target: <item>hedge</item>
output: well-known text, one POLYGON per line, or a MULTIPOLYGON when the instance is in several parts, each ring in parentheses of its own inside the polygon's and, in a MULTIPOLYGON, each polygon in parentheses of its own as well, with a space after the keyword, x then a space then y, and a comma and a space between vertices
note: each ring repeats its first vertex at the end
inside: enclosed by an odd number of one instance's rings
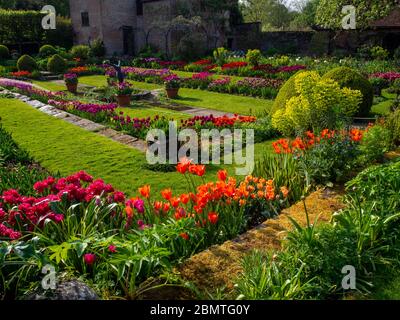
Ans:
POLYGON ((71 21, 65 18, 57 17, 57 28, 54 30, 43 30, 41 22, 45 15, 37 11, 6 10, 0 9, 0 43, 7 45, 11 45, 27 43, 35 43, 57 45, 69 48, 72 46, 73 40, 73 33, 71 21))

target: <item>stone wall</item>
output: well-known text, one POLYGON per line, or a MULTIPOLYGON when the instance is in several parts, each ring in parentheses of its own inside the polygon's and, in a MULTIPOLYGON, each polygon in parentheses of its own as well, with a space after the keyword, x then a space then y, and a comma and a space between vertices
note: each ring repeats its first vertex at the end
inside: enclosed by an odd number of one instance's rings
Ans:
POLYGON ((70 0, 70 6, 71 18, 74 30, 74 43, 79 44, 87 44, 97 38, 103 39, 108 54, 113 54, 114 52, 121 53, 123 49, 123 37, 122 26, 130 26, 133 28, 136 24, 135 14, 136 12, 136 2, 132 0, 118 0, 118 6, 113 1, 95 0, 70 0), (88 12, 89 16, 89 26, 82 26, 81 12, 88 12))
POLYGON ((103 38, 101 22, 101 8, 99 4, 100 0, 70 0, 70 12, 72 23, 74 30, 74 43, 79 44, 88 44, 89 41, 98 38, 103 38), (81 12, 88 12, 89 16, 90 26, 88 27, 82 27, 81 12))
POLYGON ((360 31, 360 30, 353 31, 353 30, 337 32, 331 31, 282 32, 258 32, 247 27, 238 29, 236 33, 235 40, 234 49, 239 50, 246 50, 250 48, 257 48, 263 51, 272 53, 276 52, 281 53, 317 56, 329 54, 344 55, 355 54, 358 48, 364 45, 368 45, 372 46, 377 45, 381 46, 392 52, 400 46, 400 29, 373 29, 360 31))

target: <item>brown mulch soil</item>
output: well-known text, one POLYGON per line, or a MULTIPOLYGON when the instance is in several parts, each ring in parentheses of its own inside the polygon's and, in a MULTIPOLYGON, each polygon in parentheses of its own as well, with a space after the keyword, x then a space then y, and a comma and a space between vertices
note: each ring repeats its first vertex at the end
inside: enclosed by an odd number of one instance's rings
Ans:
MULTIPOLYGON (((224 287, 229 291, 233 290, 234 281, 241 271, 241 258, 247 253, 252 250, 261 250, 265 251, 280 250, 281 246, 281 241, 285 236, 286 231, 292 229, 292 224, 288 218, 288 216, 294 219, 301 225, 306 226, 306 217, 303 202, 302 201, 283 211, 277 218, 268 220, 259 226, 247 232, 236 239, 226 242, 219 246, 214 246, 190 258, 182 265, 178 269, 183 279, 192 282, 202 291, 212 292, 219 288, 224 287)), ((333 213, 344 207, 341 201, 342 190, 326 190, 315 191, 309 196, 305 200, 311 223, 313 223, 319 214, 319 222, 326 222, 330 220, 333 213)))

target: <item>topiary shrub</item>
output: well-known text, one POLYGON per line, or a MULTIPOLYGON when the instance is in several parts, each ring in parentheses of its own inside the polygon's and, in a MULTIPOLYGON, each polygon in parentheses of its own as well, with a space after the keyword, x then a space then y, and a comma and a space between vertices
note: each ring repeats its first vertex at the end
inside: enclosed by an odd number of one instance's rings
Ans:
POLYGON ((6 46, 2 45, 0 45, 0 60, 5 59, 7 59, 8 58, 10 53, 8 48, 6 46))
POLYGON ((294 90, 296 94, 286 102, 286 107, 275 112, 272 118, 272 124, 274 128, 286 135, 297 133, 301 134, 310 129, 317 133, 325 128, 332 129, 336 129, 342 127, 348 123, 350 118, 357 112, 363 96, 359 90, 352 90, 348 88, 340 88, 339 84, 331 79, 322 79, 316 71, 311 72, 303 72, 297 75, 294 79, 294 90))
POLYGON ((17 62, 17 67, 19 71, 27 71, 31 72, 37 69, 37 65, 36 61, 30 56, 28 55, 24 55, 20 57, 17 62))
POLYGON ((85 60, 89 58, 90 54, 90 47, 86 45, 78 45, 71 48, 71 54, 73 58, 77 58, 83 60, 85 60))
POLYGON ((53 73, 60 74, 58 73, 62 73, 66 70, 67 66, 67 63, 60 55, 56 54, 49 58, 47 66, 47 70, 53 73))
POLYGON ((296 76, 305 71, 299 71, 285 82, 285 84, 281 87, 272 107, 270 114, 272 115, 279 110, 285 110, 287 101, 288 101, 293 97, 299 95, 296 93, 295 86, 295 80, 296 76))
POLYGON ((358 112, 355 116, 368 116, 370 112, 371 108, 373 104, 374 93, 374 89, 371 83, 363 76, 353 69, 346 67, 338 67, 326 73, 323 77, 323 79, 331 79, 335 81, 339 84, 342 89, 346 87, 350 89, 362 91, 361 92, 363 96, 363 100, 361 104, 358 112))
POLYGON ((42 57, 49 57, 55 54, 57 54, 57 50, 51 45, 43 45, 39 50, 39 55, 42 57))

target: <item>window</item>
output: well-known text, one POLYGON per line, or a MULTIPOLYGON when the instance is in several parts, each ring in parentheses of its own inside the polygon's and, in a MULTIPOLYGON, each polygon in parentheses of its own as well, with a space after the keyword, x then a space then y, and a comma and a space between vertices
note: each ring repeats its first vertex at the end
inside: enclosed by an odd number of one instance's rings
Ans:
POLYGON ((89 16, 88 12, 83 12, 81 13, 82 25, 84 27, 86 27, 90 25, 89 20, 89 16))
POLYGON ((142 16, 143 14, 143 1, 141 0, 136 0, 136 4, 137 14, 138 16, 142 16))

